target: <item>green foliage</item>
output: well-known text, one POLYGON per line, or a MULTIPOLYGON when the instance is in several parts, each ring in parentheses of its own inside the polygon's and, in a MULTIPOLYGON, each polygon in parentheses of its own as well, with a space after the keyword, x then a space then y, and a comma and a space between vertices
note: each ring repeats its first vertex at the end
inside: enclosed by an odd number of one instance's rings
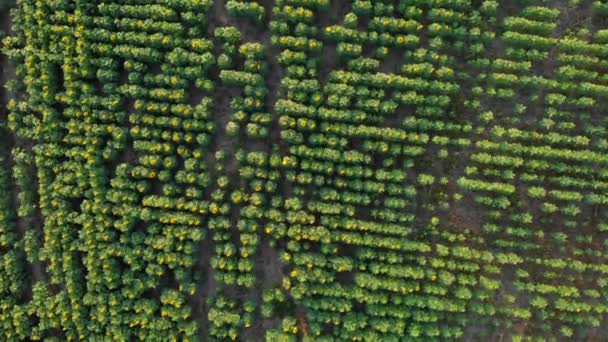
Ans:
POLYGON ((479 326, 481 340, 492 330, 508 332, 515 339, 584 339, 605 321, 605 268, 608 140, 602 105, 608 95, 606 84, 608 34, 602 26, 608 7, 604 1, 592 1, 590 14, 580 2, 507 4, 496 1, 353 1, 345 13, 327 0, 278 0, 266 7, 253 0, 233 0, 225 2, 168 0, 151 5, 135 2, 17 2, 12 15, 12 36, 3 40, 3 54, 10 60, 7 105, 0 185, 0 340, 197 340, 340 341, 457 340, 479 326), (582 27, 569 27, 583 13, 589 20, 582 27), (525 335, 514 330, 525 321, 525 335))

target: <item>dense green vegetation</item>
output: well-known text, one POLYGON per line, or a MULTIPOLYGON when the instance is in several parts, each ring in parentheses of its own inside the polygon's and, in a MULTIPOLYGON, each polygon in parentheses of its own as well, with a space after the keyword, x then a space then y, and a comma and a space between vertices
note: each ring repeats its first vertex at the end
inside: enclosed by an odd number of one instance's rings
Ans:
POLYGON ((249 0, 100 0, 16 0, 9 16, 0 0, 2 39, 0 113, 0 340, 291 341, 608 340, 608 149, 608 0, 488 0, 279 0, 258 2, 249 0))

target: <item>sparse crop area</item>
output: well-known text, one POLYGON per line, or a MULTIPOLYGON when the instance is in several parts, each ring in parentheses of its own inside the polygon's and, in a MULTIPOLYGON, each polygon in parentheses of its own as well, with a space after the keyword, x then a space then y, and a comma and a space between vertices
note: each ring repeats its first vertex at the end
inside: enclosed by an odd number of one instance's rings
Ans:
POLYGON ((97 0, 0 0, 0 341, 567 341, 608 341, 608 0, 97 0))

